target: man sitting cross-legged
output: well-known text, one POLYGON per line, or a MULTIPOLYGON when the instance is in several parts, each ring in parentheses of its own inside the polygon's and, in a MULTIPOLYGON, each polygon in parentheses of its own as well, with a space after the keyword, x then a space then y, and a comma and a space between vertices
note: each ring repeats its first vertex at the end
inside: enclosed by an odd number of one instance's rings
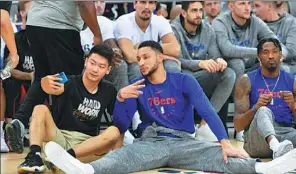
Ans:
POLYGON ((133 143, 111 152, 102 158, 89 164, 84 164, 74 158, 54 142, 49 142, 45 147, 45 152, 49 160, 68 174, 91 174, 95 173, 102 174, 114 174, 135 172, 163 167, 181 168, 191 170, 208 171, 228 173, 284 173, 296 168, 296 149, 291 151, 277 159, 267 163, 261 163, 254 159, 249 158, 245 152, 232 146, 227 139, 226 132, 221 121, 197 81, 193 76, 186 74, 169 72, 165 71, 163 63, 163 51, 161 45, 154 41, 147 41, 140 44, 137 53, 137 59, 143 77, 135 79, 135 83, 121 89, 118 95, 114 110, 114 123, 119 129, 122 135, 128 128, 131 123, 134 113, 138 110, 143 122, 139 126, 145 128, 142 136, 133 143), (205 119, 221 144, 217 143, 208 143, 198 140, 191 136, 194 131, 194 120, 192 107, 205 119))
POLYGON ((50 75, 42 78, 41 83, 42 89, 48 94, 54 95, 53 100, 52 113, 45 105, 38 105, 33 109, 32 120, 30 126, 30 151, 22 164, 18 168, 18 173, 38 172, 42 172, 46 170, 41 158, 41 146, 43 142, 54 141, 58 143, 72 155, 75 157, 84 157, 90 155, 98 155, 105 154, 116 146, 117 141, 120 137, 119 131, 116 127, 112 126, 106 129, 102 134, 98 135, 100 129, 101 117, 106 108, 108 113, 112 114, 117 92, 114 86, 107 81, 103 80, 104 76, 109 73, 113 55, 114 53, 110 47, 101 44, 93 47, 90 52, 85 62, 85 70, 82 75, 72 77, 64 84, 58 83, 61 79, 54 75, 50 75), (75 146, 79 144, 81 146, 75 146))
POLYGON ((237 131, 245 130, 245 141, 244 148, 252 157, 271 157, 276 158, 293 149, 293 145, 296 146, 296 131, 295 127, 296 109, 296 105, 295 101, 296 95, 296 81, 292 75, 280 69, 280 63, 282 58, 280 42, 274 38, 268 38, 260 41, 257 48, 258 52, 258 55, 261 66, 260 68, 242 76, 237 82, 235 90, 235 107, 236 113, 234 119, 234 125, 237 131))

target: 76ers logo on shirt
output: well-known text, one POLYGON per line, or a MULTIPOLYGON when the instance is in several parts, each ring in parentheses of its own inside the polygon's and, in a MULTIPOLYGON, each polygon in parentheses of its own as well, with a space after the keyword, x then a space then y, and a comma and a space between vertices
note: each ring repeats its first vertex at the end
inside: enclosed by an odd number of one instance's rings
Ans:
POLYGON ((175 106, 176 102, 175 98, 171 97, 160 97, 159 94, 163 91, 155 92, 155 94, 158 96, 154 97, 150 97, 148 98, 149 106, 151 110, 151 111, 155 116, 159 117, 168 118, 172 116, 175 112, 175 106))

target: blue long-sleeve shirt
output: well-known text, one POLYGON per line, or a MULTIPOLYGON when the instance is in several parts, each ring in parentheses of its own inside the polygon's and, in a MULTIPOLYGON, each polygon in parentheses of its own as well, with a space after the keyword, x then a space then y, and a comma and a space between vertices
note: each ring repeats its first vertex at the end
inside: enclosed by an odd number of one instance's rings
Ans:
MULTIPOLYGON (((134 115, 137 109, 140 115, 142 123, 138 126, 141 128, 145 128, 155 122, 157 125, 176 130, 185 131, 189 133, 195 133, 194 120, 193 107, 198 113, 207 123, 219 141, 223 139, 228 138, 222 122, 210 103, 196 79, 192 76, 187 74, 167 72, 167 79, 161 84, 151 84, 148 79, 145 79, 145 88, 142 89, 143 93, 136 99, 127 99, 123 102, 116 102, 113 114, 114 118, 113 119, 114 125, 118 127, 121 133, 123 133, 127 130, 131 123, 134 115)), ((139 80, 144 77, 141 77, 134 80, 135 81, 139 80)))

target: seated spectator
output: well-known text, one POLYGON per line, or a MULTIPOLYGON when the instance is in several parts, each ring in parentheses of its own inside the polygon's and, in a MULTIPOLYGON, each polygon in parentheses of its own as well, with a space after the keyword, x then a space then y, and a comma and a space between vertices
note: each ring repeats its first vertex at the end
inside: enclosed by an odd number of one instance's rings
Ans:
MULTIPOLYGON (((230 1, 229 4, 230 12, 224 13, 220 15, 214 20, 213 25, 217 36, 217 40, 219 48, 224 58, 228 61, 228 65, 234 70, 237 76, 237 79, 245 73, 249 69, 253 67, 256 63, 257 51, 256 46, 259 40, 270 37, 277 38, 275 34, 269 29, 263 21, 254 15, 251 15, 251 5, 249 1, 230 1)), ((287 55, 287 51, 284 45, 283 48, 283 54, 285 58, 287 55)))
POLYGON ((156 11, 156 15, 159 16, 164 16, 162 17, 166 18, 168 17, 168 13, 166 4, 165 4, 158 2, 157 4, 156 11))
POLYGON ((173 20, 176 20, 174 19, 182 13, 182 6, 179 4, 178 4, 173 7, 172 8, 170 12, 170 22, 171 24, 173 20))
MULTIPOLYGON (((182 68, 182 72, 190 74, 194 76, 201 86, 206 95, 210 98, 210 101, 217 113, 218 113, 229 97, 232 92, 235 80, 235 73, 231 68, 227 68, 227 63, 222 58, 218 47, 216 41, 215 31, 210 24, 202 20, 203 12, 203 2, 199 1, 192 2, 190 1, 182 1, 182 14, 175 19, 172 24, 172 28, 181 47, 181 53, 178 58, 181 62, 182 68)), ((200 140, 204 140, 217 141, 216 137, 212 133, 209 127, 203 120, 200 124, 200 126, 197 131, 197 135, 200 140)), ((227 124, 224 122, 225 128, 227 124)))
POLYGON ((296 111, 296 81, 292 75, 280 69, 279 67, 282 57, 280 42, 274 38, 268 38, 260 41, 258 45, 258 57, 261 67, 244 75, 237 81, 235 89, 235 110, 234 125, 237 131, 245 130, 244 140, 245 138, 244 149, 253 157, 258 157, 263 158, 270 157, 277 158, 290 151, 296 146, 296 131, 295 127, 296 111))
POLYGON ((286 46, 288 53, 287 57, 286 57, 281 65, 282 68, 286 71, 293 74, 296 74, 296 49, 295 51, 296 45, 296 18, 287 13, 281 14, 279 14, 277 10, 278 6, 276 1, 274 1, 266 2, 257 0, 255 1, 254 2, 254 8, 253 10, 257 17, 258 17, 264 21, 267 25, 277 36, 280 41, 286 46))
POLYGON ((157 16, 152 13, 156 8, 157 1, 135 1, 134 6, 136 11, 128 14, 124 15, 117 19, 116 23, 115 32, 115 36, 122 51, 124 57, 128 64, 128 70, 129 80, 131 80, 142 75, 137 64, 136 54, 138 46, 141 42, 148 40, 153 40, 159 42, 161 42, 164 49, 165 59, 165 66, 167 70, 181 72, 180 61, 175 58, 179 55, 179 45, 176 39, 169 23, 166 19, 161 16, 157 16))
MULTIPOLYGON (((95 1, 95 5, 97 17, 98 24, 99 24, 102 36, 103 42, 104 43, 112 48, 113 48, 114 54, 112 67, 113 65, 113 67, 110 73, 111 74, 106 75, 106 79, 113 83, 118 91, 120 88, 128 85, 127 65, 125 61, 123 59, 121 50, 119 48, 115 39, 114 33, 114 29, 115 23, 109 19, 103 16, 102 15, 105 9, 105 2, 103 1, 95 1)), ((81 42, 83 49, 86 53, 90 51, 90 49, 94 46, 93 39, 94 35, 88 27, 86 29, 80 32, 81 40, 81 42)))
POLYGON ((210 23, 211 25, 213 21, 220 13, 221 9, 221 1, 215 1, 209 0, 205 0, 204 3, 204 11, 206 15, 206 21, 210 23))
MULTIPOLYGON (((270 37, 277 38, 277 37, 262 20, 257 17, 251 13, 251 1, 228 1, 228 6, 231 12, 226 12, 218 16, 214 21, 212 25, 216 33, 217 43, 223 57, 227 62, 229 67, 235 71, 237 79, 247 72, 257 68, 259 64, 257 60, 257 51, 256 47, 259 40, 270 37)), ((284 45, 282 46, 283 52, 283 56, 286 57, 287 55, 287 51, 284 45)), ((237 133, 237 139, 243 140, 242 136, 242 132, 237 133)))
POLYGON ((292 16, 296 17, 296 2, 294 1, 289 1, 287 2, 288 4, 289 11, 288 11, 292 16))
MULTIPOLYGON (((10 123, 15 112, 18 107, 18 103, 14 103, 17 101, 17 97, 21 95, 21 86, 23 86, 27 91, 29 88, 33 79, 34 67, 32 54, 30 50, 30 46, 27 38, 25 33, 26 25, 26 19, 27 13, 31 7, 32 2, 28 1, 27 2, 19 4, 19 12, 22 18, 22 23, 21 28, 23 29, 15 34, 15 40, 19 57, 19 63, 16 68, 11 70, 11 77, 3 81, 3 86, 5 91, 6 99, 6 122, 10 123)), ((9 55, 9 51, 6 46, 4 52, 4 56, 6 59, 9 55)))
POLYGON ((106 129, 103 133, 99 135, 100 125, 102 115, 107 108, 108 113, 112 115, 117 93, 115 88, 110 82, 103 80, 103 77, 110 72, 112 59, 114 53, 111 48, 100 43, 92 48, 85 62, 85 70, 82 75, 75 76, 63 85, 58 81, 63 80, 54 75, 49 75, 41 79, 42 89, 48 94, 58 96, 53 99, 52 114, 46 106, 42 105, 38 105, 33 109, 32 120, 30 126, 30 151, 22 164, 18 168, 18 173, 38 172, 42 172, 46 170, 41 158, 41 147, 43 142, 54 141, 58 143, 71 154, 76 157, 83 157, 94 154, 99 155, 104 154, 113 149, 119 137, 119 131, 116 127, 112 126, 106 129), (76 147, 79 143, 80 146, 76 147))
POLYGON ((113 151, 109 153, 104 157, 89 164, 84 164, 74 158, 56 143, 50 141, 45 147, 45 153, 50 161, 66 173, 101 174, 129 173, 143 171, 163 167, 168 167, 202 171, 210 171, 222 173, 285 173, 296 168, 296 149, 292 150, 281 157, 270 162, 257 162, 257 159, 248 158, 246 152, 232 146, 227 138, 226 133, 221 121, 209 102, 198 83, 191 75, 180 73, 169 72, 165 71, 163 64, 163 50, 159 43, 152 41, 148 41, 140 44, 138 48, 137 57, 139 66, 144 77, 137 78, 133 84, 121 89, 118 95, 114 110, 114 123, 119 129, 121 133, 125 132, 131 123, 132 117, 138 108, 143 114, 143 121, 142 125, 145 129, 142 136, 135 143, 113 151), (194 123, 192 105, 208 123, 217 137, 221 145, 213 143, 206 143, 195 139, 191 135, 194 131, 194 123))

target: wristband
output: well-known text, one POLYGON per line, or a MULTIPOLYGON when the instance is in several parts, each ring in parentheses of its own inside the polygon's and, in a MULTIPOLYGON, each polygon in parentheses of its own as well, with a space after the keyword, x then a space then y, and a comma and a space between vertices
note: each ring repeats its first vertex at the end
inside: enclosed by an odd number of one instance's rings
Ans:
POLYGON ((251 109, 256 113, 257 110, 254 104, 251 109))

